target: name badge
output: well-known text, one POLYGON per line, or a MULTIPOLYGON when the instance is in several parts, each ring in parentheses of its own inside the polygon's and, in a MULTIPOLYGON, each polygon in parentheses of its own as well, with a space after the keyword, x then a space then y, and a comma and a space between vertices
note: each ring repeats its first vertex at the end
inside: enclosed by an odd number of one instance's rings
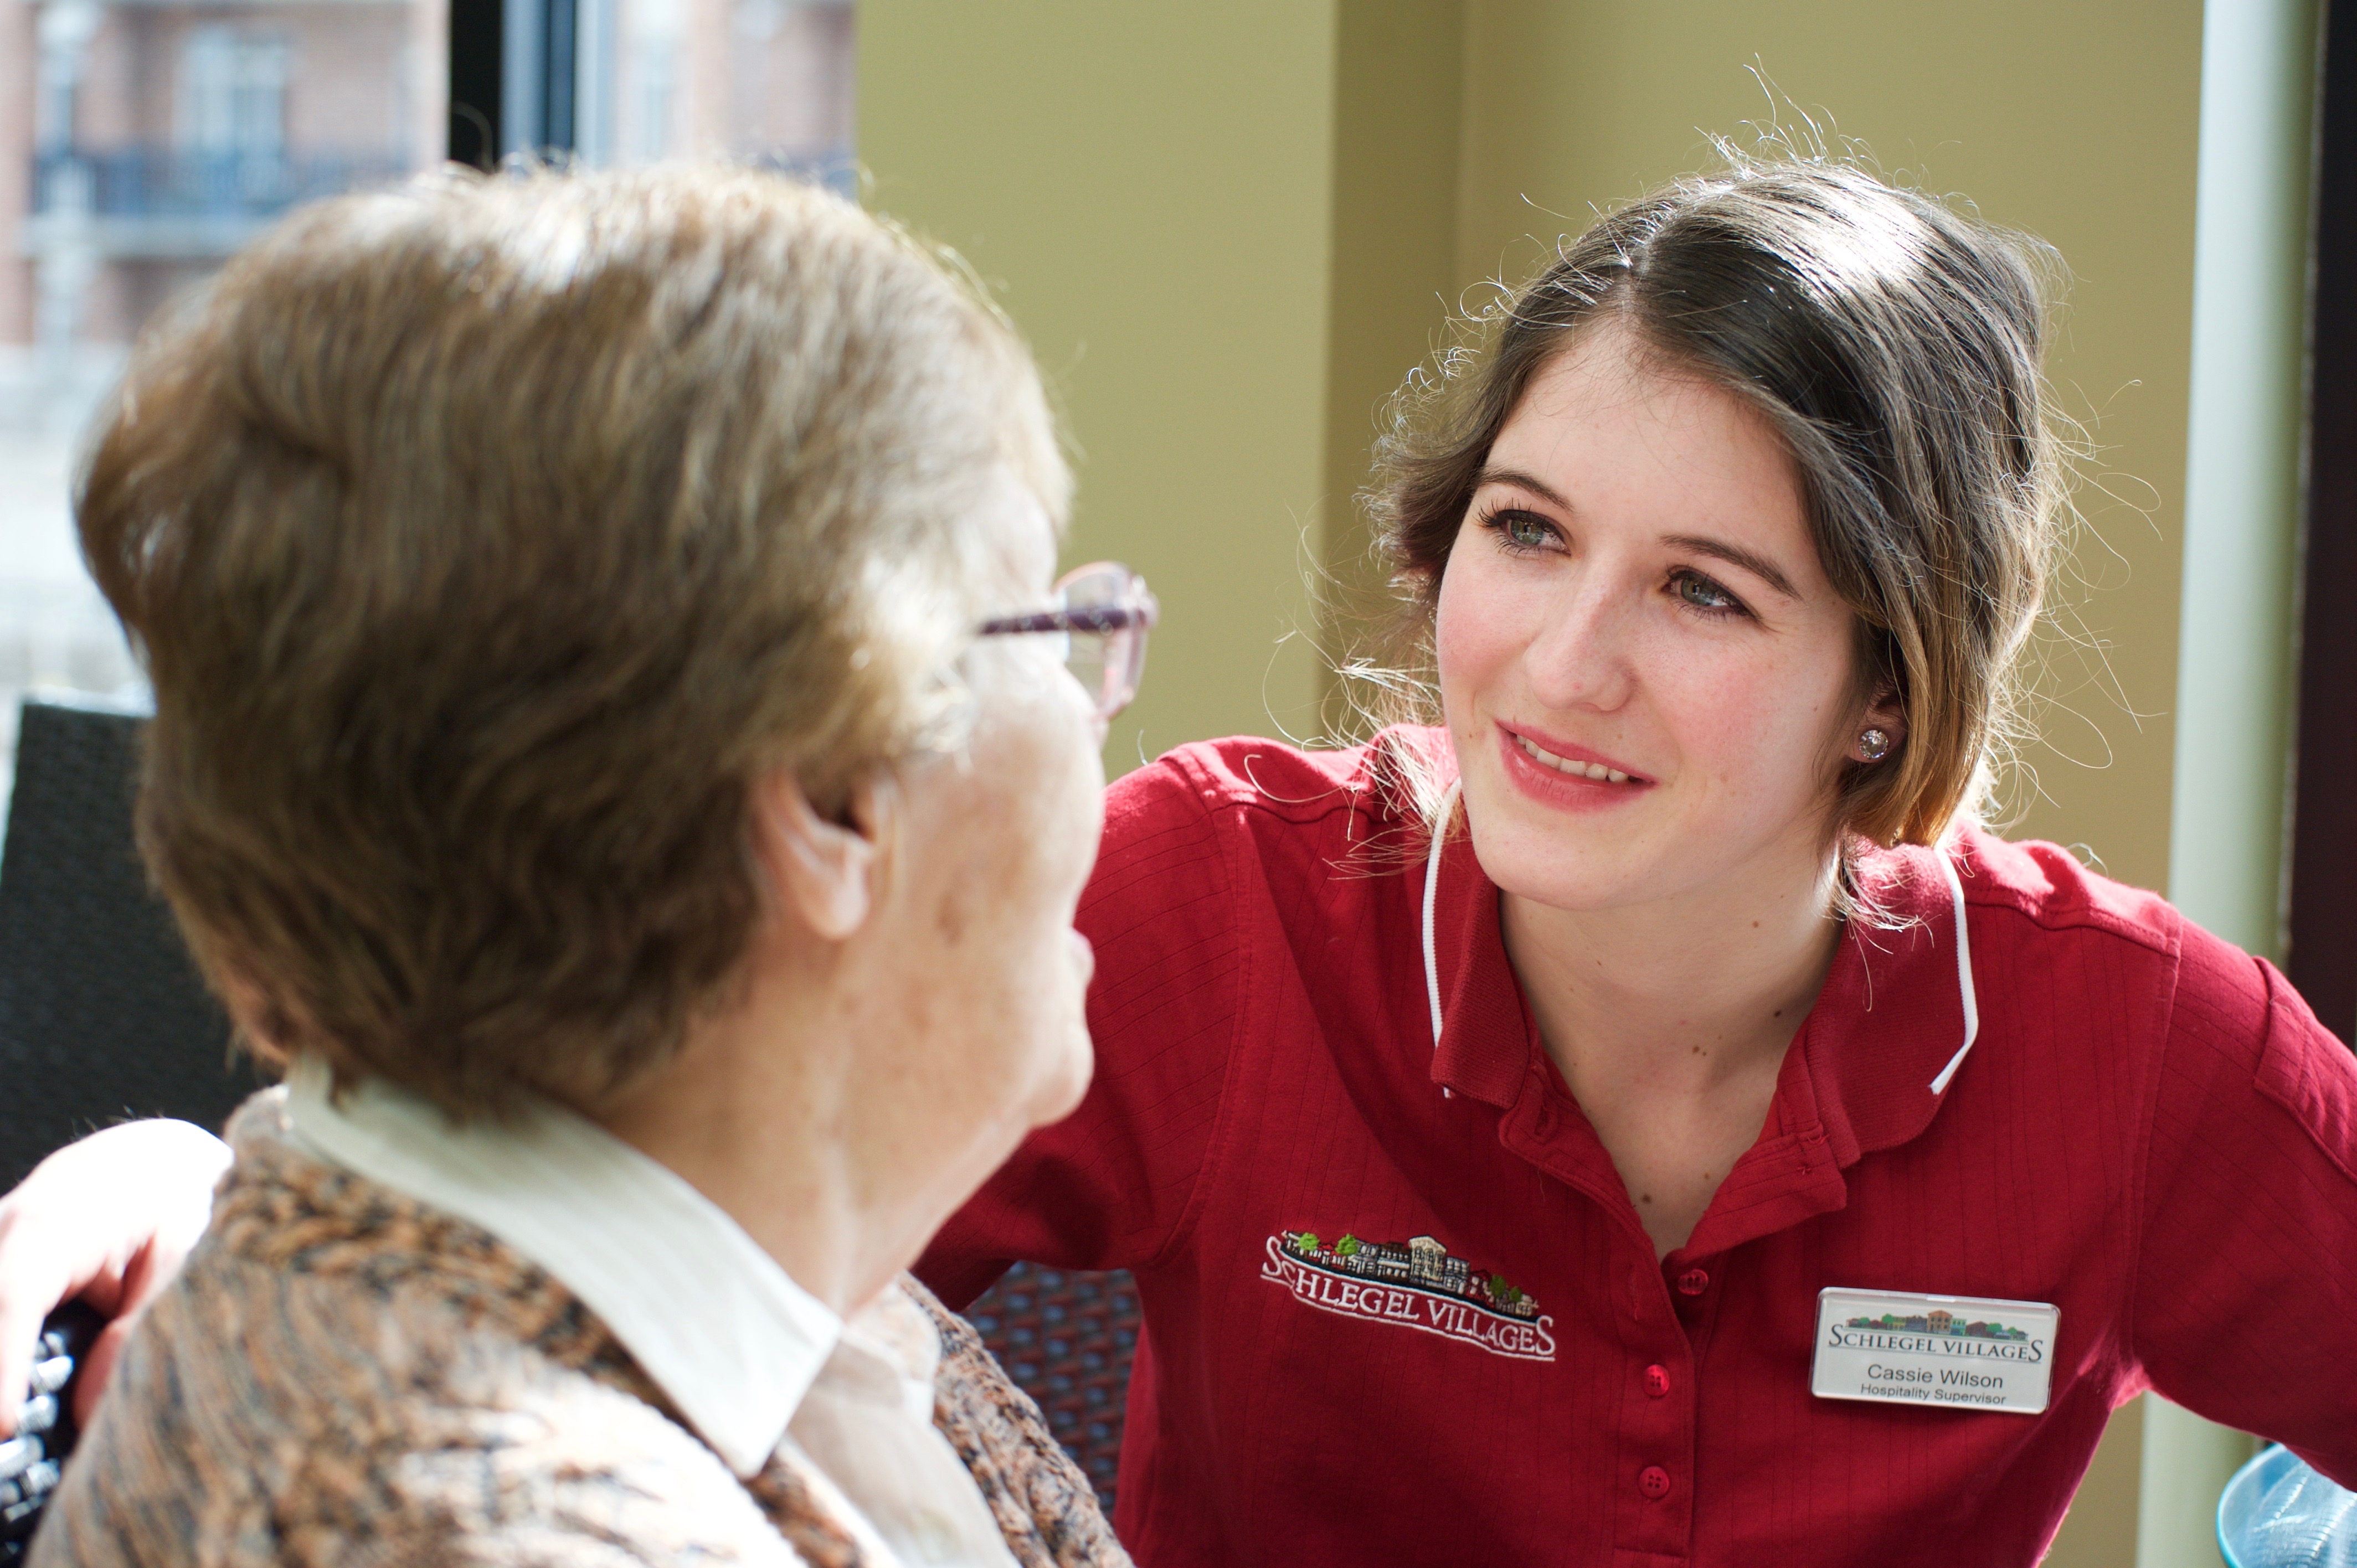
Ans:
POLYGON ((2059 1308, 2042 1303, 1827 1288, 1821 1292, 1811 1390, 1818 1397, 2033 1413, 2047 1410, 2059 1308))

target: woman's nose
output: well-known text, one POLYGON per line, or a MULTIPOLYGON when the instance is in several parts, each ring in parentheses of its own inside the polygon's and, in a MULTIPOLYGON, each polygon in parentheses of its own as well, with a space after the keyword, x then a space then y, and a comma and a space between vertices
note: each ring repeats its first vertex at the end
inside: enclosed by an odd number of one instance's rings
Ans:
POLYGON ((1633 685, 1631 605, 1628 596, 1611 583, 1585 574, 1548 607, 1523 657, 1532 693, 1553 708, 1589 707, 1609 712, 1625 702, 1633 685))

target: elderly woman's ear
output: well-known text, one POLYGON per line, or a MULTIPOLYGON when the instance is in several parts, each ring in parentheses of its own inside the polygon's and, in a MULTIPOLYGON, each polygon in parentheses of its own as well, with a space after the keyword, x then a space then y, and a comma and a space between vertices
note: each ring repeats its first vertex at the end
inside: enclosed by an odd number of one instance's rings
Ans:
POLYGON ((890 773, 878 770, 854 787, 838 823, 820 816, 791 770, 778 768, 756 781, 751 793, 750 828, 753 846, 782 910, 825 941, 845 940, 866 921, 877 896, 877 881, 890 839, 899 830, 899 795, 890 773))

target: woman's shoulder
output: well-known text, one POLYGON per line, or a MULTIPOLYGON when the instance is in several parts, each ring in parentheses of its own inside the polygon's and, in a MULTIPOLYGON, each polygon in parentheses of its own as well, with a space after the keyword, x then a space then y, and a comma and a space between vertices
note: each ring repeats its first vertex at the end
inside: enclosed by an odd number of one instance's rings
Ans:
POLYGON ((1257 736, 1232 736, 1186 744, 1123 776, 1107 789, 1107 838, 1155 830, 1173 822, 1223 816, 1307 829, 1349 815, 1396 821, 1414 817, 1415 779, 1454 769, 1440 731, 1400 725, 1356 745, 1313 748, 1257 736))
POLYGON ((1236 736, 1181 746, 1109 787, 1099 861, 1084 907, 1083 929, 1152 922, 1162 933, 1231 921, 1261 893, 1290 908, 1294 894, 1345 875, 1358 880, 1419 857, 1424 832, 1415 803, 1419 779, 1431 776, 1435 752, 1450 768, 1437 732, 1394 729, 1360 745, 1315 750, 1260 737, 1236 736))
POLYGON ((2043 840, 2007 840, 1976 825, 1961 830, 1950 845, 1967 903, 1976 908, 2010 911, 2039 929, 2054 931, 2090 930, 2105 931, 2126 941, 2162 951, 2179 945, 2188 924, 2161 895, 2114 878, 2083 862, 2071 849, 2043 840))
POLYGON ((2112 970, 2147 973, 2175 1032, 2190 1029, 2254 1038, 2268 1030, 2270 1015, 2285 1003, 2304 1014, 2305 1008, 2270 964, 2201 927, 2158 893, 2117 880, 2085 865, 2067 848, 2042 840, 2007 841, 1976 827, 1961 833, 1952 847, 1966 902, 1976 913, 1975 942, 1999 941, 2029 967, 2083 969, 2092 961, 2112 970))
POLYGON ((793 1560, 752 1498, 713 1454, 650 1400, 652 1390, 588 1312, 546 1275, 478 1230, 306 1155, 286 1141, 274 1091, 253 1101, 231 1125, 238 1158, 217 1199, 216 1221, 181 1274, 151 1305, 126 1348, 43 1528, 44 1561, 81 1563, 330 1562, 361 1533, 379 1542, 414 1536, 421 1559, 469 1555, 494 1543, 521 1563, 577 1560, 561 1518, 601 1518, 618 1539, 683 1550, 705 1544, 783 1563, 793 1560))

